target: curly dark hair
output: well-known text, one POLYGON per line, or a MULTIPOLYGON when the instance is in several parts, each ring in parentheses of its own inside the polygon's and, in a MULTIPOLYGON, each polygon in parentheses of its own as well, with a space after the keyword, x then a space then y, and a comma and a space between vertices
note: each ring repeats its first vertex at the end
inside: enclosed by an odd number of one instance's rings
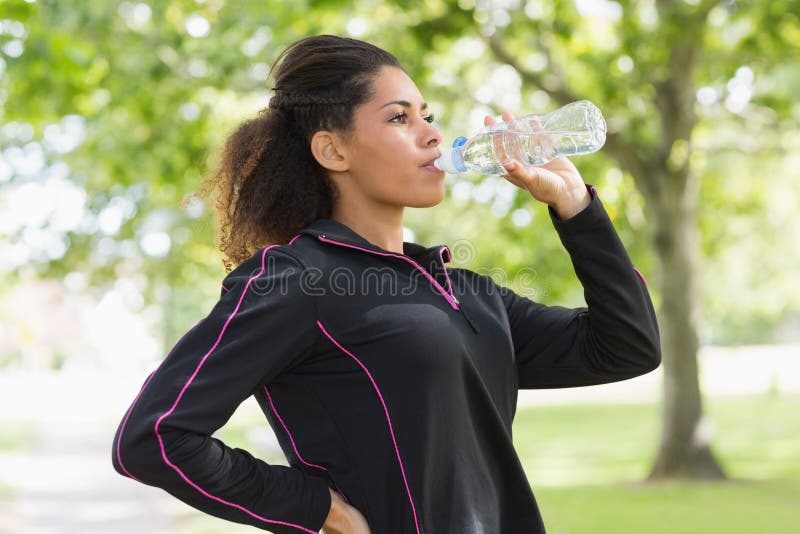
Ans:
POLYGON ((316 218, 325 218, 331 215, 337 191, 327 172, 312 155, 310 141, 316 131, 326 130, 346 135, 352 131, 354 109, 370 99, 373 93, 372 79, 383 65, 403 68, 393 54, 364 41, 330 35, 321 35, 305 38, 293 43, 278 56, 268 77, 275 73, 274 95, 256 117, 241 123, 225 142, 218 168, 202 182, 198 192, 202 198, 215 197, 214 204, 218 217, 218 245, 224 256, 223 263, 228 273, 264 245, 286 243, 298 231, 316 218))

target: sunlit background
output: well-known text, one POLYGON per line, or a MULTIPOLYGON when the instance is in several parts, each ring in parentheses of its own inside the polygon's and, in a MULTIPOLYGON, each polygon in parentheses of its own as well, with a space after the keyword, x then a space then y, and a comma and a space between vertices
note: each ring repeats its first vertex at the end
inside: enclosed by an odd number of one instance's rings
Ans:
MULTIPOLYGON (((615 532, 791 533, 800 505, 800 278, 800 2, 677 0, 671 2, 586 0, 273 1, 163 0, 149 2, 0 0, 0 471, 0 533, 123 532, 184 533, 253 530, 206 517, 164 494, 116 475, 110 463, 112 433, 146 377, 177 339, 215 304, 225 272, 216 245, 213 213, 195 194, 200 179, 213 169, 222 142, 235 125, 265 107, 271 95, 270 64, 286 45, 307 34, 332 33, 366 39, 397 54, 429 102, 447 143, 482 126, 484 115, 545 113, 572 99, 587 98, 601 107, 609 125, 610 140, 600 153, 573 159, 587 182, 594 184, 635 264, 646 275, 663 323, 689 326, 679 335, 696 336, 702 411, 689 440, 710 449, 728 479, 702 484, 689 472, 645 485, 662 442, 666 408, 676 401, 664 396, 665 367, 634 380, 597 387, 522 392, 513 435, 549 530, 555 534, 615 532), (666 317, 664 303, 687 301, 663 291, 674 272, 656 247, 670 191, 683 175, 682 197, 691 208, 684 237, 692 254, 688 317, 666 317)), ((448 175, 447 199, 433 210, 407 210, 405 238, 428 245, 447 243, 455 252, 454 265, 483 271, 547 304, 583 306, 582 291, 543 206, 500 177, 448 175), (524 269, 535 274, 523 289, 515 285, 524 269)), ((274 463, 286 463, 255 403, 246 403, 219 435, 274 463)))

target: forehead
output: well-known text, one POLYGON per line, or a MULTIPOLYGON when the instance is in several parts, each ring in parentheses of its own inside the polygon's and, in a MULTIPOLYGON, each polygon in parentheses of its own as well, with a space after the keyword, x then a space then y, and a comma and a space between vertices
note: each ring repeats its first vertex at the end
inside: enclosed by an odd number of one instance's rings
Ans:
POLYGON ((389 66, 383 66, 372 79, 373 96, 366 106, 375 111, 379 110, 386 103, 397 100, 404 100, 409 102, 413 105, 421 105, 423 99, 421 94, 411 78, 400 68, 389 66))

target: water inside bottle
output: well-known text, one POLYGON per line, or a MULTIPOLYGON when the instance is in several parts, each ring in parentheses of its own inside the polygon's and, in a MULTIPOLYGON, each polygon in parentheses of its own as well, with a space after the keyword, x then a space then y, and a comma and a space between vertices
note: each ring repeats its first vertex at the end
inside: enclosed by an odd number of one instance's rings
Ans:
POLYGON ((598 150, 604 141, 592 132, 583 131, 543 132, 527 132, 499 131, 485 134, 472 139, 464 149, 464 160, 470 170, 488 174, 501 174, 506 173, 501 164, 513 158, 528 166, 542 165, 558 156, 566 156, 591 152, 598 150))
POLYGON ((519 146, 518 153, 524 159, 520 159, 525 165, 541 165, 558 156, 567 156, 592 152, 597 150, 603 145, 603 140, 598 140, 594 132, 580 131, 550 131, 530 134, 517 134, 511 137, 515 138, 519 146))
POLYGON ((503 163, 515 159, 525 166, 541 165, 559 156, 570 156, 595 152, 602 147, 606 139, 606 124, 599 109, 589 101, 577 101, 545 115, 529 115, 504 123, 496 123, 477 132, 462 147, 459 143, 442 159, 441 168, 453 172, 475 171, 484 174, 505 174, 503 163))

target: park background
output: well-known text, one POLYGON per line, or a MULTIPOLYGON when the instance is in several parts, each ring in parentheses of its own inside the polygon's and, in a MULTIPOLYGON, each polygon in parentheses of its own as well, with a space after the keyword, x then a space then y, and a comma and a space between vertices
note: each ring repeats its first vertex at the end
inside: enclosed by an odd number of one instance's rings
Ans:
MULTIPOLYGON (((145 378, 184 331, 212 309, 225 273, 215 243, 214 214, 194 194, 200 179, 213 169, 223 140, 237 124, 265 107, 270 97, 269 65, 288 43, 310 34, 333 33, 369 40, 395 53, 420 87, 448 141, 481 127, 484 114, 546 112, 583 97, 601 107, 609 124, 609 140, 601 152, 573 159, 588 183, 594 184, 634 262, 647 278, 662 328, 664 363, 656 372, 625 382, 594 387, 522 392, 513 437, 551 533, 793 533, 800 513, 800 171, 800 2, 711 0, 428 0, 423 2, 376 0, 162 0, 149 2, 0 0, 0 494, 0 533, 248 532, 254 529, 203 516, 160 491, 115 475, 110 462, 113 432, 145 378)), ((465 174, 447 177, 447 198, 435 209, 407 211, 407 238, 428 245, 446 243, 455 249, 454 265, 492 273, 513 287, 522 272, 532 298, 548 304, 583 306, 582 290, 542 206, 500 178, 465 174)), ((286 463, 255 404, 245 403, 219 434, 228 444, 245 447, 269 462, 286 463)))

